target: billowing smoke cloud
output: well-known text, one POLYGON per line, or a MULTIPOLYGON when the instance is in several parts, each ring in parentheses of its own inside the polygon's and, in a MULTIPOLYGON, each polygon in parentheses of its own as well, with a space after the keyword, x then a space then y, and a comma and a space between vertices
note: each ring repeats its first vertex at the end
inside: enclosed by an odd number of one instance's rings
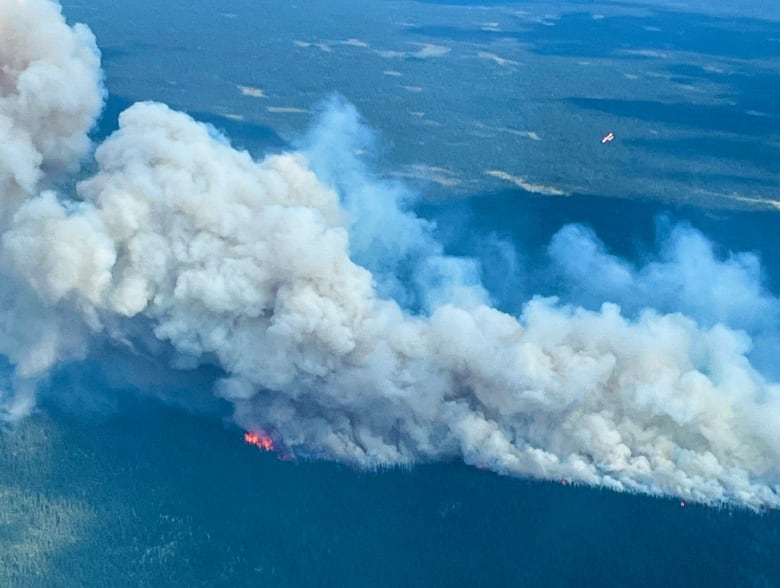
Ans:
MULTIPOLYGON (((270 156, 257 162, 210 128, 158 103, 137 103, 120 115, 119 129, 96 150, 97 173, 78 184, 76 199, 46 191, 23 202, 3 238, 3 261, 17 284, 63 325, 28 337, 47 341, 49 353, 35 355, 34 372, 76 353, 90 331, 125 342, 141 324, 193 362, 218 363, 226 373, 216 392, 233 403, 238 424, 267 431, 285 451, 372 467, 460 456, 468 462, 514 475, 567 479, 625 490, 676 495, 706 502, 780 507, 780 389, 750 365, 750 337, 725 325, 734 318, 726 303, 703 323, 683 314, 637 309, 627 316, 613 303, 589 310, 539 298, 529 301, 518 318, 489 307, 472 261, 448 258, 433 237, 433 227, 403 210, 410 197, 401 187, 376 180, 353 153, 367 136, 352 106, 332 101, 301 151, 270 156), (410 266, 422 279, 392 280, 410 266)), ((636 271, 595 251, 589 259, 624 291, 637 281, 636 271)), ((553 251, 565 252, 567 241, 598 244, 568 228, 553 244, 553 251)), ((672 284, 680 267, 667 263, 657 273, 672 284)), ((734 261, 712 258, 713 267, 727 274, 734 261)), ((30 357, 6 353, 19 370, 30 357)), ((711 303, 690 292, 690 305, 711 303)), ((745 297, 769 296, 753 288, 745 297)))
POLYGON ((681 312, 696 319, 699 324, 707 326, 721 324, 750 333, 754 343, 749 355, 753 363, 774 377, 780 377, 776 359, 780 350, 780 301, 764 288, 760 261, 754 253, 730 253, 722 260, 717 256, 714 245, 698 231, 681 223, 671 227, 665 219, 659 224, 660 252, 658 258, 638 267, 609 254, 603 244, 589 228, 577 225, 566 226, 553 237, 549 250, 554 266, 564 277, 569 290, 567 298, 591 308, 607 299, 619 304, 625 313, 632 316, 649 306, 663 312, 681 312))
POLYGON ((489 296, 480 283, 479 269, 474 260, 444 255, 443 247, 434 236, 435 224, 407 212, 417 197, 399 182, 381 180, 370 173, 359 154, 370 154, 377 140, 362 122, 354 106, 338 98, 332 98, 324 104, 318 123, 308 134, 301 147, 317 177, 338 192, 342 208, 346 211, 350 234, 350 252, 353 260, 371 271, 379 295, 392 298, 410 310, 430 310, 443 301, 471 304, 488 301, 489 296))
POLYGON ((90 147, 87 135, 101 109, 103 100, 99 54, 92 33, 83 25, 68 27, 62 18, 59 6, 47 0, 4 0, 0 5, 0 130, 0 189, 3 221, 7 223, 22 198, 36 190, 42 175, 41 169, 72 168, 90 147))
MULTIPOLYGON (((0 231, 10 227, 14 215, 25 200, 46 186, 54 172, 74 170, 90 148, 88 134, 101 110, 104 96, 99 54, 94 37, 87 27, 80 25, 69 27, 62 18, 59 5, 47 0, 3 0, 0 4, 0 231)), ((84 352, 83 321, 73 322, 68 316, 49 305, 42 305, 37 297, 9 278, 4 260, 0 260, 0 352, 16 365, 15 391, 12 396, 7 389, 0 391, 0 410, 12 416, 26 413, 33 405, 34 378, 59 359, 84 352)))

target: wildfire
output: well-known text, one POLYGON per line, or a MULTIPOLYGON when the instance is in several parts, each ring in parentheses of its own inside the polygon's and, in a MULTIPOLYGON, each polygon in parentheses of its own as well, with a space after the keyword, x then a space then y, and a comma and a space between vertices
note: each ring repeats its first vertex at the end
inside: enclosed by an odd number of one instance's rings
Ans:
POLYGON ((274 443, 272 437, 261 431, 256 432, 246 432, 244 435, 244 441, 248 444, 253 445, 264 451, 272 451, 274 448, 274 443))

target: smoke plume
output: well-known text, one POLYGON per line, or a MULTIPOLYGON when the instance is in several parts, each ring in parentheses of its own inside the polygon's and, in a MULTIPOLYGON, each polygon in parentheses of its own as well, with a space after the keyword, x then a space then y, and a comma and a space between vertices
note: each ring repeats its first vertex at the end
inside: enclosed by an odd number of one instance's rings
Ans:
POLYGON ((0 5, 0 141, 0 191, 2 195, 2 219, 10 219, 19 201, 36 189, 42 177, 42 169, 73 168, 89 147, 88 133, 101 109, 103 101, 99 55, 92 33, 83 25, 68 27, 62 19, 59 6, 47 0, 4 0, 0 5))
MULTIPOLYGON (((99 54, 92 32, 83 25, 68 26, 62 17, 59 5, 48 0, 1 0, 0 5, 0 232, 10 228, 15 214, 25 202, 47 186, 58 172, 75 170, 90 148, 88 134, 101 110, 104 96, 99 54)), ((0 391, 0 407, 8 416, 18 416, 30 410, 33 403, 34 379, 58 360, 84 353, 83 320, 75 321, 49 304, 42 304, 37 295, 9 276, 6 256, 4 252, 0 264, 0 352, 16 366, 14 391, 0 391)), ((57 248, 56 237, 37 235, 37 239, 48 239, 49 245, 57 248)), ((43 246, 37 246, 38 254, 46 255, 43 246)), ((25 263, 35 264, 37 260, 30 258, 25 263)), ((69 271, 66 266, 55 271, 69 271)))
MULTIPOLYGON (((553 241, 550 252, 574 280, 588 284, 588 276, 605 276, 597 297, 620 302, 627 291, 651 292, 667 284, 660 308, 622 309, 609 301, 588 309, 541 298, 530 299, 517 317, 490 307, 475 261, 448 257, 436 241, 432 225, 407 211, 412 197, 402 186, 378 180, 353 152, 371 139, 351 105, 331 100, 300 150, 272 155, 257 162, 211 128, 159 103, 136 103, 120 115, 118 129, 95 150, 96 173, 78 183, 75 195, 37 189, 47 162, 72 166, 87 146, 85 135, 102 97, 93 39, 84 27, 67 28, 51 1, 4 2, 0 15, 4 59, 18 75, 2 73, 2 146, 22 156, 0 158, 2 190, 16 212, 2 236, 2 261, 7 281, 0 349, 24 377, 42 373, 59 361, 85 353, 91 335, 126 343, 142 326, 194 363, 217 363, 226 373, 215 392, 233 403, 238 425, 267 432, 284 451, 372 467, 454 457, 511 475, 570 480, 612 488, 754 507, 780 506, 780 388, 752 366, 749 331, 756 318, 695 287, 687 257, 709 243, 690 229, 671 241, 670 255, 640 271, 606 254, 582 228, 567 227, 553 241), (21 109, 25 66, 43 86, 81 75, 81 81, 21 109), (682 286, 682 307, 673 306, 682 286)), ((775 309, 776 301, 759 287, 760 276, 749 256, 721 260, 710 254, 710 269, 731 281, 743 304, 758 302, 775 309)), ((15 416, 29 406, 29 391, 26 400, 11 411, 15 416)))

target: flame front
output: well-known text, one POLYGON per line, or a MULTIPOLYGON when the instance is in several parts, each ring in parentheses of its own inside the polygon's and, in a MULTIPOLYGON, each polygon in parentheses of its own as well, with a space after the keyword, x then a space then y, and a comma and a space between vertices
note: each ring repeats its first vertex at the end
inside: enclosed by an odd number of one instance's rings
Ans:
POLYGON ((247 444, 255 445, 255 446, 264 451, 272 451, 274 448, 274 443, 272 437, 261 431, 256 432, 246 432, 244 435, 244 439, 247 444))

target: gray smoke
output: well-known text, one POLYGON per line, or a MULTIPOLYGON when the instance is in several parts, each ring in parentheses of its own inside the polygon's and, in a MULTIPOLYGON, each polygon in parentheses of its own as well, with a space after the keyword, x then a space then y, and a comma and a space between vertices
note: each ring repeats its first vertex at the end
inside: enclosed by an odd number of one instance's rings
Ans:
POLYGON ((316 124, 302 141, 301 150, 320 180, 338 192, 341 206, 345 211, 350 234, 350 251, 352 260, 371 271, 379 295, 392 298, 408 309, 429 311, 442 302, 458 302, 468 304, 489 301, 489 296, 481 284, 478 264, 472 259, 447 256, 434 235, 435 224, 408 212, 417 197, 401 182, 382 180, 370 173, 360 154, 370 155, 377 140, 360 118, 356 108, 337 96, 325 102, 316 124))
MULTIPOLYGON (((689 292, 688 308, 713 308, 708 321, 641 308, 627 317, 615 303, 588 310, 537 297, 527 303, 517 318, 489 306, 474 261, 446 257, 429 224, 404 211, 411 197, 402 187, 375 179, 353 151, 368 136, 352 107, 336 100, 327 106, 303 149, 255 161, 209 127, 161 104, 139 102, 120 114, 119 129, 95 150, 96 173, 78 184, 76 198, 48 191, 24 199, 2 239, 2 259, 19 303, 35 304, 53 320, 44 329, 23 312, 9 330, 32 321, 25 350, 47 349, 47 354, 1 349, 20 370, 38 374, 61 359, 82 354, 89 332, 127 342, 140 323, 193 362, 217 362, 227 374, 215 391, 233 403, 238 425, 269 432, 285 451, 373 467, 460 456, 467 462, 512 475, 571 480, 623 490, 674 495, 710 503, 733 503, 751 507, 780 506, 780 389, 750 365, 750 336, 727 326, 734 317, 726 302, 689 292), (409 283, 392 278, 411 266, 416 279, 409 283)), ((552 246, 564 263, 572 246, 593 245, 592 265, 625 292, 638 277, 625 263, 598 254, 596 240, 562 232, 552 246)), ((679 264, 665 263, 649 282, 687 283, 683 248, 679 264)), ((49 6, 48 2, 11 3, 10 17, 49 6)), ((755 285, 744 290, 745 304, 769 296, 755 285)), ((734 261, 712 258, 712 267, 727 274, 734 261)), ((19 43, 43 43, 44 36, 20 36, 19 43)), ((73 39, 87 39, 84 29, 69 29, 73 39)), ((737 274, 748 284, 758 276, 748 271, 737 274)), ((91 87, 99 102, 99 83, 91 87)))
POLYGON ((80 25, 68 27, 61 18, 59 5, 47 0, 3 0, 0 4, 0 133, 0 188, 3 220, 7 222, 21 200, 36 189, 42 178, 42 169, 73 168, 90 147, 87 133, 101 110, 103 101, 102 76, 95 39, 87 27, 80 25))
POLYGON ((754 253, 730 253, 723 259, 719 258, 712 243, 698 231, 683 224, 666 227, 663 232, 658 258, 637 267, 608 253, 604 245, 589 228, 577 225, 565 226, 553 237, 549 249, 553 264, 565 278, 574 299, 588 307, 607 299, 617 303, 631 316, 649 306, 663 312, 678 311, 695 318, 699 324, 709 327, 720 324, 749 333, 754 343, 749 354, 752 362, 774 378, 780 377, 776 359, 780 349, 780 301, 763 286, 764 279, 759 258, 754 253))
MULTIPOLYGON (((0 232, 10 228, 15 214, 26 201, 45 187, 56 172, 74 171, 91 146, 88 134, 102 108, 104 94, 99 54, 93 34, 83 25, 67 26, 62 17, 59 5, 47 0, 1 0, 0 5, 0 232)), ((0 350, 16 367, 14 391, 0 389, 0 409, 12 417, 24 414, 32 408, 35 379, 58 360, 83 354, 85 348, 83 320, 75 321, 49 304, 42 304, 38 297, 8 275, 7 259, 0 259, 0 350)), ((57 246, 53 236, 47 236, 52 246, 57 246)), ((29 258, 24 263, 34 264, 37 260, 29 258)), ((69 271, 65 266, 56 271, 69 271)))

